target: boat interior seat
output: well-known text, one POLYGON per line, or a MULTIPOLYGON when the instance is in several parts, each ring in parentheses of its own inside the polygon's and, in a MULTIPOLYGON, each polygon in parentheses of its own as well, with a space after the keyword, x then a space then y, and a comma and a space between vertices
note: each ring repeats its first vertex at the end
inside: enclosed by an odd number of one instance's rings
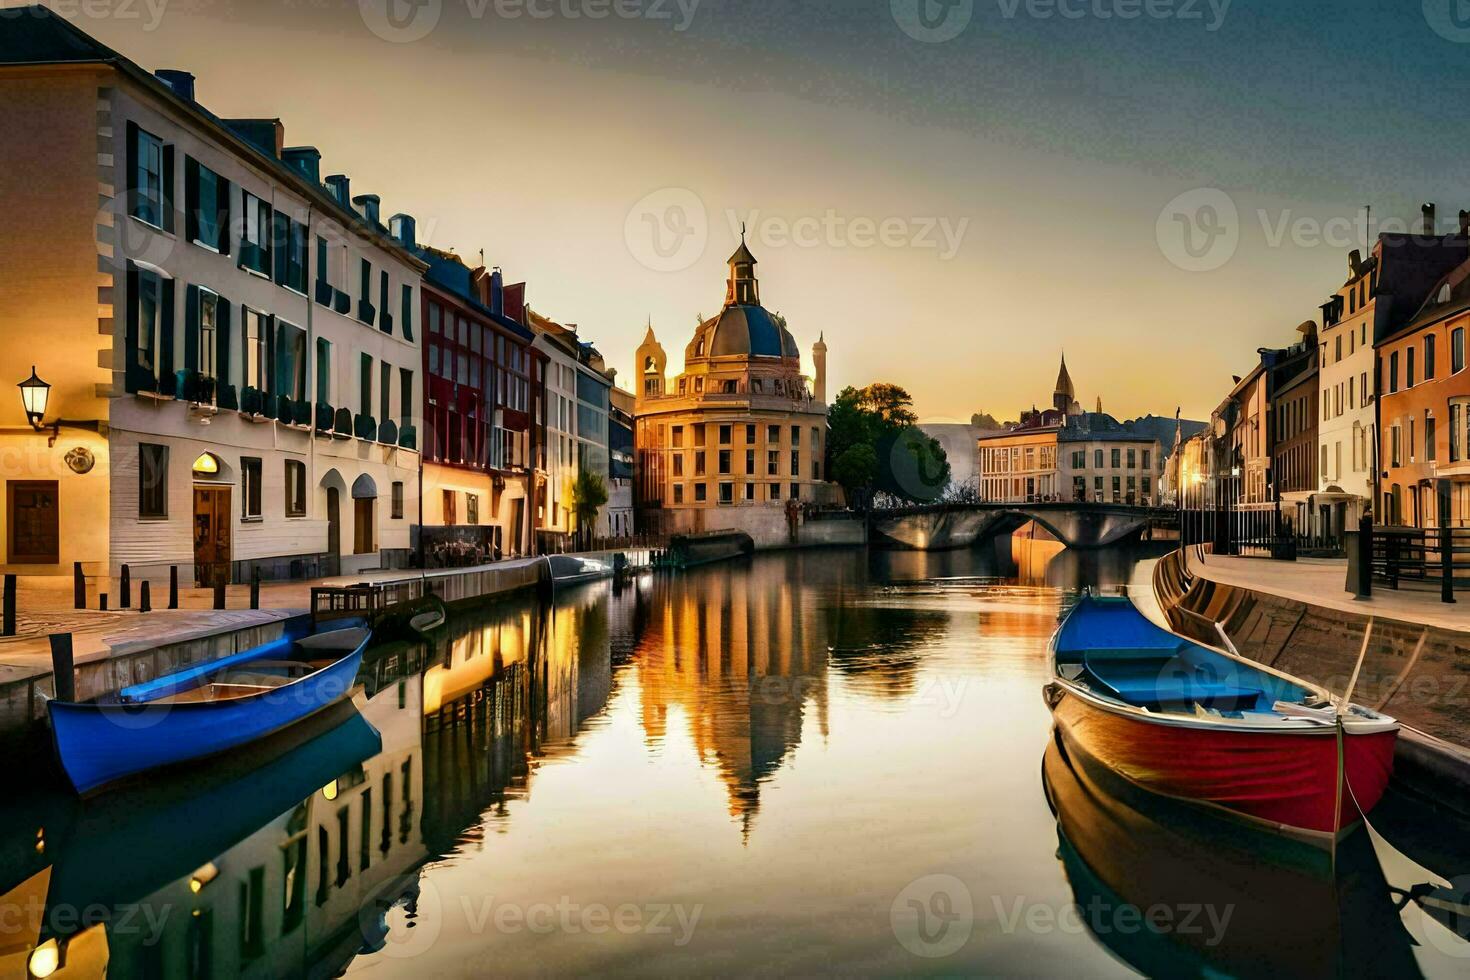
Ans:
POLYGON ((1254 711, 1265 695, 1260 688, 1217 674, 1183 658, 1155 651, 1152 657, 1116 657, 1117 651, 1107 651, 1103 657, 1088 655, 1085 664, 1087 671, 1108 690, 1130 705, 1158 709, 1195 705, 1229 711, 1254 711))

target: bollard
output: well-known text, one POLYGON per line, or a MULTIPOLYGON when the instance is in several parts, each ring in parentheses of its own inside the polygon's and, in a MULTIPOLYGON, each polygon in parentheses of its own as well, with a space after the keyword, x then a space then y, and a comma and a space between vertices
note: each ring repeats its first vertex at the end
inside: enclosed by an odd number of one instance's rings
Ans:
POLYGON ((213 606, 215 610, 224 610, 226 607, 225 585, 222 577, 216 576, 214 584, 214 602, 213 606))
POLYGON ((1372 597, 1373 585, 1373 562, 1374 558, 1373 521, 1371 515, 1365 514, 1360 519, 1358 541, 1358 569, 1357 597, 1365 599, 1372 597))
POLYGON ((250 608, 257 611, 260 607, 260 571, 258 566, 252 568, 250 587, 250 608))
POLYGON ((56 700, 66 703, 75 702, 76 698, 72 635, 68 634, 51 634, 50 642, 53 670, 53 685, 56 700))
POLYGON ((14 574, 6 574, 4 578, 3 595, 3 625, 0 625, 0 635, 9 637, 16 635, 17 628, 16 621, 16 591, 17 579, 14 574))
POLYGON ((81 610, 87 607, 86 583, 81 561, 76 561, 74 565, 74 608, 81 610))
POLYGON ((139 612, 145 614, 151 612, 151 597, 150 582, 145 579, 140 586, 140 599, 139 612))
POLYGON ((168 608, 171 610, 178 610, 179 603, 178 567, 175 565, 170 567, 170 580, 169 601, 168 608))
POLYGON ((124 564, 121 566, 120 579, 120 603, 119 608, 124 609, 130 608, 131 604, 131 583, 130 570, 128 565, 124 564))

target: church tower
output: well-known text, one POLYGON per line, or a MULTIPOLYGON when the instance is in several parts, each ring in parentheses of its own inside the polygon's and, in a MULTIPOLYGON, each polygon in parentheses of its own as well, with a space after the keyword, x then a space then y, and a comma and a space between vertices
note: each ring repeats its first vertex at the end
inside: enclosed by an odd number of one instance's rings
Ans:
POLYGON ((1076 400, 1075 387, 1069 373, 1065 359, 1065 354, 1063 354, 1058 378, 1053 400, 1053 407, 1059 412, 1065 415, 1081 414, 1081 410, 1076 400))
POLYGON ((664 395, 666 383, 667 355, 663 348, 656 338, 650 321, 645 338, 636 353, 639 381, 638 398, 658 397, 664 395))

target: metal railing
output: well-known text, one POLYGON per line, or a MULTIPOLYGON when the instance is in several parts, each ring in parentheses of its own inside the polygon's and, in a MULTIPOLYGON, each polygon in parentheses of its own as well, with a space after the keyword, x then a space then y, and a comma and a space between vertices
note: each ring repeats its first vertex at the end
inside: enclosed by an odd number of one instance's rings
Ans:
POLYGON ((1412 527, 1383 527, 1374 529, 1372 535, 1371 559, 1374 578, 1397 590, 1404 583, 1438 586, 1448 601, 1453 601, 1453 591, 1470 589, 1470 527, 1416 528, 1412 527))

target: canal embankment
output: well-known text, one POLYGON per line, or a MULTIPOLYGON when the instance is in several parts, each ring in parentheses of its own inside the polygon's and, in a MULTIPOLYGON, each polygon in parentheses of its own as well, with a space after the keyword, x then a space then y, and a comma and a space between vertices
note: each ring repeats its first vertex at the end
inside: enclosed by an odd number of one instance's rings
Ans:
POLYGON ((1320 686, 1363 705, 1397 718, 1405 727, 1397 757, 1397 779, 1462 812, 1470 815, 1470 613, 1438 603, 1437 593, 1379 590, 1371 600, 1355 601, 1345 588, 1345 562, 1288 563, 1207 555, 1195 548, 1171 553, 1152 565, 1144 588, 1170 629, 1200 642, 1220 646, 1223 634, 1241 655, 1320 686))
MULTIPOLYGON (((491 599, 540 586, 546 574, 546 563, 538 558, 468 568, 422 572, 389 571, 364 573, 354 576, 302 582, 262 583, 259 608, 206 609, 202 608, 158 609, 145 613, 136 610, 74 611, 62 607, 27 610, 35 629, 24 635, 0 641, 0 740, 27 736, 45 718, 45 701, 55 693, 49 634, 68 633, 72 638, 77 697, 84 699, 99 696, 189 665, 219 659, 278 639, 293 618, 310 615, 313 589, 369 585, 406 598, 415 598, 430 589, 450 606, 472 606, 491 599)), ((249 600, 231 591, 233 604, 249 600)))

